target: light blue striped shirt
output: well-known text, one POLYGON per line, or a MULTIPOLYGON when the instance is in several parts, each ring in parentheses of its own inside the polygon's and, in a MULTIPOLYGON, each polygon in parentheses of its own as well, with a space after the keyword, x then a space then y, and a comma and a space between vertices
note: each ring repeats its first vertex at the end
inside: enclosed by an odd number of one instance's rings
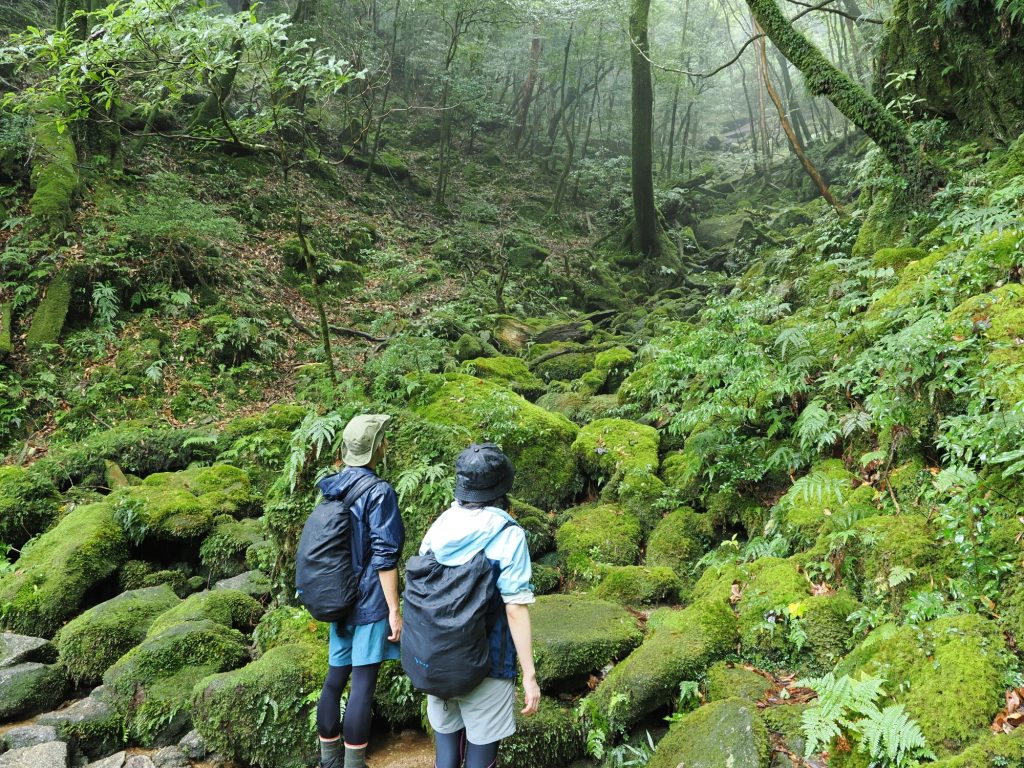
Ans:
POLYGON ((524 530, 517 525, 502 529, 506 522, 515 520, 506 512, 494 506, 468 510, 456 502, 433 523, 424 537, 419 550, 421 556, 432 550, 437 561, 443 565, 455 566, 464 564, 482 549, 488 559, 498 563, 500 570, 497 585, 505 604, 529 604, 535 602, 533 586, 530 582, 532 575, 532 567, 524 530))

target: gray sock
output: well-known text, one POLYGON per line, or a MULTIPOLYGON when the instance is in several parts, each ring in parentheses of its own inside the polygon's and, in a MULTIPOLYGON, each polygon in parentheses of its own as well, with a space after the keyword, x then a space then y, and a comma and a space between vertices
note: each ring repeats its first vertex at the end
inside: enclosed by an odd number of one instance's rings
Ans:
POLYGON ((345 744, 344 753, 344 768, 366 768, 366 762, 365 757, 366 747, 352 747, 345 744))
POLYGON ((320 739, 321 765, 324 768, 336 768, 341 758, 343 743, 343 739, 339 736, 338 738, 331 740, 320 739))

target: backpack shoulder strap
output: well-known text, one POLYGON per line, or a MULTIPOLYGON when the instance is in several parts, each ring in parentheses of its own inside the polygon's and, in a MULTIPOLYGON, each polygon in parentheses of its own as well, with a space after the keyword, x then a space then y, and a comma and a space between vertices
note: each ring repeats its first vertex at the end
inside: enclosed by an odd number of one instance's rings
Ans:
POLYGON ((340 500, 342 504, 345 508, 350 508, 360 497, 379 484, 384 482, 383 479, 373 474, 362 479, 353 484, 340 500))

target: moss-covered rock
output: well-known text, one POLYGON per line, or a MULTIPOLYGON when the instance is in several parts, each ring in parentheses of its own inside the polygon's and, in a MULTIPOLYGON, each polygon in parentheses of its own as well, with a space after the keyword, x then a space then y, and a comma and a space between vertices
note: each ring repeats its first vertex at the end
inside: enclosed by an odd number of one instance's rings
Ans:
POLYGON ((127 653, 105 672, 103 682, 111 691, 116 709, 125 719, 126 731, 132 739, 145 746, 162 745, 183 735, 191 726, 191 690, 198 682, 211 674, 237 668, 248 659, 244 636, 238 631, 209 620, 183 622, 149 634, 144 642, 127 653))
POLYGON ((163 585, 129 591, 87 610, 62 628, 55 638, 61 661, 74 683, 98 683, 105 671, 124 654, 143 640, 154 619, 181 601, 170 587, 163 585))
POLYGON ((658 744, 648 768, 726 768, 768 768, 770 755, 770 744, 767 730, 755 706, 744 699, 734 698, 712 702, 697 709, 672 726, 666 735, 658 744))
POLYGON ((641 540, 640 524, 634 515, 615 505, 607 504, 599 504, 579 507, 569 512, 566 520, 556 532, 557 549, 571 569, 577 569, 580 563, 590 560, 608 565, 630 565, 635 563, 639 555, 641 540))
POLYGON ((534 400, 544 392, 546 384, 531 372, 523 358, 503 356, 495 357, 480 357, 468 360, 461 367, 461 371, 485 380, 493 380, 500 383, 528 400, 534 400))
POLYGON ((194 687, 192 701, 194 722, 209 749, 240 763, 268 768, 305 768, 317 761, 316 734, 310 718, 327 666, 326 644, 317 648, 307 643, 292 643, 272 648, 255 661, 240 669, 206 678, 194 687))
POLYGON ((460 362, 481 358, 495 357, 500 353, 495 349, 493 345, 476 334, 465 333, 460 336, 456 342, 453 353, 456 359, 460 362))
POLYGON ((615 393, 619 388, 634 365, 635 357, 632 351, 623 346, 616 346, 598 353, 594 360, 594 368, 582 375, 577 383, 577 389, 590 395, 615 393))
POLYGON ((67 315, 76 278, 76 270, 66 269, 57 274, 46 288, 45 294, 34 312, 32 321, 25 339, 26 346, 30 351, 49 344, 55 344, 59 339, 67 315))
POLYGON ((920 248, 910 247, 897 247, 893 248, 882 248, 875 252, 871 259, 872 265, 877 268, 891 268, 898 272, 910 262, 919 260, 927 256, 926 252, 920 248))
POLYGON ((696 498, 700 490, 701 482, 702 461, 698 453, 684 450, 671 452, 662 460, 660 475, 663 482, 681 498, 689 500, 696 498))
POLYGON ((1024 334, 1024 286, 1018 283, 1008 283, 990 292, 972 297, 953 310, 949 315, 948 324, 953 334, 965 337, 978 336, 982 342, 979 349, 985 367, 983 375, 993 392, 1010 408, 1024 396, 1024 389, 1019 376, 1006 376, 1006 370, 1019 365, 1024 359, 1020 346, 1020 340, 1024 334))
POLYGON ((632 726, 646 715, 676 700, 680 681, 700 679, 710 664, 724 657, 734 650, 737 638, 736 617, 726 601, 706 599, 692 604, 684 610, 661 609, 651 616, 650 632, 642 644, 614 668, 593 693, 595 706, 608 713, 613 696, 617 703, 610 715, 614 722, 625 727, 632 726))
POLYGON ((114 573, 128 555, 123 531, 115 522, 112 508, 109 504, 101 502, 78 507, 67 514, 58 524, 23 548, 14 571, 0 577, 0 626, 31 635, 51 637, 64 621, 76 614, 92 588, 114 573))
POLYGON ((450 461, 470 441, 490 440, 499 444, 517 467, 513 495, 542 508, 554 508, 574 496, 580 486, 580 479, 570 447, 579 429, 566 419, 536 406, 505 388, 464 374, 450 374, 425 378, 426 392, 413 411, 424 419, 453 428, 450 461))
POLYGON ((798 548, 804 548, 813 544, 828 524, 831 516, 838 513, 845 499, 852 493, 854 478, 840 460, 830 459, 814 465, 805 480, 792 486, 776 505, 775 513, 782 533, 798 548))
POLYGON ((639 645, 643 635, 634 618, 623 608, 612 603, 578 595, 549 595, 539 597, 530 610, 533 632, 535 661, 539 683, 546 689, 551 683, 581 674, 597 671, 609 663, 618 660, 639 645))
POLYGON ((510 513, 523 528, 526 533, 527 542, 532 558, 538 558, 551 551, 554 546, 555 516, 546 512, 519 499, 512 497, 510 501, 510 513))
POLYGON ((995 623, 976 614, 968 614, 900 628, 878 641, 871 636, 837 667, 837 674, 866 673, 884 678, 888 683, 886 690, 917 721, 933 750, 941 757, 959 751, 979 738, 1005 703, 1003 696, 1005 681, 1014 664, 1002 634, 995 623))
POLYGON ((208 569, 211 580, 235 576, 247 570, 246 554, 250 547, 266 541, 266 534, 261 521, 253 519, 236 520, 229 515, 221 515, 214 519, 214 528, 200 546, 200 558, 203 565, 208 569))
POLYGON ((792 562, 775 558, 762 558, 741 569, 744 575, 740 583, 741 597, 737 605, 741 645, 743 656, 758 665, 778 665, 788 661, 794 650, 788 639, 785 624, 789 606, 799 604, 810 597, 810 584, 792 562))
POLYGON ((25 662, 12 666, 0 668, 0 721, 9 721, 53 707, 61 701, 68 687, 68 681, 63 668, 57 665, 47 665, 35 662, 25 662))
POLYGON ((106 686, 98 686, 87 697, 73 702, 67 707, 40 715, 34 720, 38 725, 53 727, 59 739, 73 745, 76 750, 94 759, 105 757, 125 746, 125 731, 124 718, 115 710, 112 694, 106 686))
POLYGON ((59 127, 57 117, 64 106, 52 100, 43 105, 37 114, 32 130, 35 157, 32 165, 31 180, 34 191, 29 205, 33 216, 53 229, 62 229, 70 223, 72 206, 78 185, 78 156, 71 131, 59 127))
POLYGON ((502 741, 498 756, 498 767, 503 768, 520 768, 525 765, 534 768, 563 768, 582 755, 584 750, 584 736, 579 721, 575 716, 572 708, 548 697, 542 697, 538 712, 529 716, 524 716, 519 713, 520 706, 516 705, 516 734, 502 741))
POLYGON ((760 701, 774 686, 766 676, 747 668, 726 662, 718 662, 708 669, 705 683, 706 699, 710 702, 726 699, 737 698, 752 703, 760 701))
POLYGON ((683 587, 682 582, 672 569, 664 566, 614 566, 602 565, 597 570, 598 584, 591 593, 596 597, 631 606, 641 606, 678 601, 683 587))
POLYGON ((580 379, 593 369, 596 359, 595 353, 586 350, 581 345, 563 342, 552 342, 544 344, 535 344, 530 350, 530 359, 536 361, 532 366, 533 372, 546 382, 560 381, 565 382, 574 382, 580 379))
POLYGON ((688 591, 695 579, 695 567, 698 560, 711 548, 713 541, 713 525, 709 515, 694 512, 690 507, 683 507, 667 515, 656 525, 647 542, 646 555, 646 564, 650 566, 664 566, 672 569, 679 579, 683 588, 688 591))
POLYGON ((974 744, 958 755, 939 760, 929 764, 932 768, 1005 768, 1024 765, 1024 729, 1017 728, 1008 734, 987 734, 974 744))
POLYGON ((936 546, 936 532, 924 516, 916 514, 898 515, 878 515, 859 520, 853 527, 858 536, 850 545, 847 556, 856 577, 858 595, 863 601, 887 593, 895 606, 902 602, 900 598, 944 580, 947 572, 944 548, 936 546), (888 590, 886 583, 893 568, 897 566, 909 570, 912 576, 895 590, 888 590))
POLYGON ((2 466, 0 470, 0 541, 19 549, 28 539, 44 530, 56 519, 59 509, 59 500, 54 484, 37 472, 31 472, 19 466, 2 466))
POLYGON ((848 617, 861 605, 851 596, 843 591, 834 594, 813 596, 796 604, 795 611, 806 637, 798 658, 798 667, 807 674, 819 675, 830 671, 852 648, 854 640, 853 626, 848 617))
POLYGON ((224 589, 217 589, 197 592, 158 616, 149 629, 146 637, 152 637, 177 624, 207 620, 232 628, 244 631, 252 629, 257 623, 263 611, 262 606, 252 597, 238 590, 224 589))
POLYGON ((546 595, 557 591, 561 585, 561 574, 558 568, 538 562, 532 562, 532 574, 531 581, 536 595, 546 595))
POLYGON ((13 351, 12 331, 13 313, 13 302, 5 301, 0 303, 0 361, 9 356, 13 351))
POLYGON ((329 625, 315 620, 304 607, 281 606, 263 614, 253 634, 253 640, 258 654, 263 654, 275 647, 304 642, 314 648, 320 648, 327 645, 329 633, 329 625))

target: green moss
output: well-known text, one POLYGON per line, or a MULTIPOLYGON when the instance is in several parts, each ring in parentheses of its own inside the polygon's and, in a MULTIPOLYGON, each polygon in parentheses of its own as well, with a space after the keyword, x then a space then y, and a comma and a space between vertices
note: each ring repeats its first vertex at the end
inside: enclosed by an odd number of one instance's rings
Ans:
POLYGON ((67 315, 77 274, 71 269, 65 269, 57 274, 47 287, 44 295, 36 309, 25 340, 26 347, 30 350, 37 349, 45 345, 57 343, 67 315))
POLYGON ((156 428, 134 421, 123 421, 116 428, 95 433, 77 443, 52 448, 45 457, 32 466, 34 470, 49 478, 61 489, 73 484, 105 487, 106 460, 115 460, 124 472, 139 476, 187 466, 190 462, 212 458, 211 450, 202 443, 185 444, 190 438, 205 437, 204 433, 195 430, 156 428))
POLYGON ((595 420, 608 417, 610 413, 618 409, 618 401, 614 395, 602 395, 592 396, 583 392, 573 391, 566 392, 550 392, 543 395, 537 400, 537 405, 555 413, 561 414, 578 425, 584 425, 595 420))
POLYGON ((125 718, 127 734, 144 747, 153 744, 163 730, 178 720, 187 718, 191 709, 191 690, 198 682, 211 674, 235 668, 244 663, 248 657, 243 634, 208 619, 175 624, 155 633, 151 630, 145 641, 128 652, 106 671, 103 677, 104 684, 111 690, 116 709, 125 718))
POLYGON ((708 669, 705 686, 706 697, 709 702, 732 698, 738 698, 753 704, 759 701, 775 686, 765 676, 749 669, 726 662, 718 662, 708 669))
POLYGON ((553 549, 554 545, 554 536, 555 520, 554 516, 515 497, 511 497, 509 512, 524 529, 531 557, 536 558, 540 557, 553 549))
POLYGON ((555 567, 533 561, 531 582, 537 595, 546 595, 557 591, 561 585, 561 575, 559 570, 555 567))
POLYGON ((926 518, 917 514, 878 515, 861 520, 853 526, 858 535, 849 548, 847 559, 853 567, 861 599, 867 600, 880 591, 878 585, 886 579, 893 568, 897 566, 913 571, 912 579, 900 586, 900 595, 908 595, 915 591, 944 581, 947 571, 943 549, 935 544, 936 534, 926 518))
POLYGON ((731 490, 726 490, 710 494, 706 499, 704 504, 706 512, 711 518, 716 530, 724 533, 741 525, 751 537, 763 535, 768 511, 756 501, 731 490))
POLYGON ((13 352, 12 332, 13 302, 0 302, 0 361, 13 352))
POLYGON ((810 594, 809 583, 792 562, 775 558, 762 558, 745 567, 745 578, 741 583, 742 595, 737 607, 742 655, 757 665, 779 665, 788 662, 792 649, 786 636, 784 612, 788 606, 806 601, 810 594))
POLYGON ((456 359, 461 362, 478 358, 486 358, 496 356, 499 354, 495 347, 477 335, 468 333, 464 333, 458 339, 454 347, 453 353, 456 359))
POLYGON ((70 224, 72 203, 79 183, 77 169, 78 157, 71 131, 59 129, 56 119, 61 104, 47 103, 38 114, 32 129, 35 156, 32 166, 31 179, 34 190, 30 203, 31 215, 54 229, 63 228, 70 224))
POLYGON ((588 558, 600 563, 615 565, 630 565, 635 563, 639 555, 641 539, 640 525, 635 516, 617 506, 608 504, 599 504, 580 507, 568 513, 568 518, 556 532, 556 542, 559 553, 571 563, 576 558, 588 558))
POLYGON ((618 346, 598 353, 595 358, 593 369, 584 374, 579 380, 579 389, 584 392, 593 395, 601 393, 613 393, 619 388, 634 365, 635 359, 633 352, 626 347, 618 346))
POLYGON ((577 427, 563 417, 533 405, 514 393, 493 383, 462 374, 449 374, 444 376, 429 376, 424 378, 428 393, 413 411, 427 421, 453 428, 450 462, 454 460, 456 452, 473 440, 490 440, 499 444, 516 466, 516 482, 513 488, 514 495, 541 508, 554 508, 575 495, 581 483, 570 447, 578 431, 577 427))
POLYGON ((928 764, 934 768, 1008 768, 1024 765, 1024 729, 1017 728, 1008 734, 986 734, 978 742, 964 750, 961 754, 928 764))
POLYGON ((246 553, 249 548, 266 540, 266 535, 261 521, 254 519, 248 519, 237 521, 229 515, 221 515, 215 519, 213 529, 200 546, 200 560, 209 571, 211 579, 218 579, 237 575, 247 570, 246 553))
POLYGON ((65 672, 61 666, 28 662, 12 666, 0 668, 0 721, 14 721, 21 717, 54 707, 60 703, 68 687, 65 672))
POLYGON ((814 543, 828 524, 831 516, 841 511, 843 503, 853 489, 854 476, 847 471, 841 460, 832 459, 813 465, 806 483, 796 484, 778 501, 775 512, 782 532, 797 548, 807 547, 814 543), (841 494, 842 500, 836 497, 841 494))
POLYGON ((896 496, 901 504, 908 505, 915 505, 922 494, 931 484, 931 475, 928 471, 923 460, 918 455, 910 460, 893 469, 889 474, 887 481, 888 486, 896 496))
POLYGON ((542 394, 545 388, 545 383, 532 373, 523 359, 516 357, 499 356, 495 357, 480 357, 466 361, 462 367, 462 371, 486 380, 494 380, 508 387, 528 400, 533 400, 542 394))
POLYGON ((546 382, 558 381, 573 382, 581 378, 594 367, 596 359, 595 353, 586 351, 581 345, 568 342, 552 342, 544 344, 534 344, 530 349, 530 359, 535 361, 556 352, 560 353, 533 365, 533 372, 546 382))
POLYGON ((260 655, 275 647, 305 642, 315 649, 325 646, 328 640, 328 624, 316 621, 304 607, 281 606, 267 612, 261 617, 253 635, 254 644, 260 655))
POLYGON ((250 664, 240 669, 206 678, 196 685, 192 694, 193 720, 209 749, 241 764, 285 768, 306 768, 317 761, 315 726, 311 722, 310 715, 327 669, 327 645, 316 648, 305 642, 274 647, 250 664))
POLYGON ((876 251, 872 259, 872 266, 879 268, 892 268, 898 272, 909 263, 925 258, 927 254, 923 249, 911 247, 898 247, 896 248, 882 248, 876 251))
POLYGON ((26 634, 51 637, 62 623, 74 615, 93 587, 115 572, 128 555, 123 531, 115 524, 111 506, 106 503, 95 503, 74 508, 57 525, 24 547, 13 572, 0 577, 0 626, 26 634))
POLYGON ((157 617, 149 631, 147 637, 156 635, 169 628, 180 623, 207 620, 229 627, 246 631, 255 626, 263 610, 261 605, 252 597, 238 590, 228 589, 216 589, 195 593, 179 604, 157 617))
MULTIPOLYGON (((852 252, 855 257, 868 258, 881 249, 897 243, 902 239, 905 230, 908 211, 906 204, 896 194, 876 192, 870 201, 867 216, 858 233, 852 252)), ((862 196, 861 207, 865 204, 862 196)))
POLYGON ((713 542, 713 528, 710 516, 694 512, 690 507, 682 507, 663 518, 653 530, 647 542, 646 555, 646 564, 652 566, 665 566, 673 570, 687 590, 693 583, 695 579, 694 571, 697 561, 710 549, 713 542))
POLYGON ((941 757, 957 752, 980 737, 1005 703, 1003 696, 1005 682, 1014 664, 1001 632, 995 623, 975 614, 968 614, 900 628, 881 641, 873 642, 871 637, 842 663, 837 671, 841 673, 865 672, 888 680, 887 690, 897 703, 901 703, 921 727, 931 747, 941 757))
POLYGON ((548 697, 542 697, 538 712, 526 717, 519 713, 520 706, 516 705, 516 731, 514 735, 503 740, 498 755, 498 767, 503 768, 520 768, 525 765, 534 768, 564 768, 584 752, 584 737, 579 720, 575 716, 572 708, 548 697))
POLYGON ((1 466, 0 471, 0 541, 19 548, 30 538, 44 530, 56 519, 59 511, 59 499, 53 483, 39 473, 16 466, 1 466))
POLYGON ((1024 287, 1018 283, 1009 283, 990 292, 970 298, 952 311, 949 316, 948 325, 953 333, 963 337, 980 336, 983 340, 980 346, 984 368, 982 374, 994 394, 1001 399, 1006 406, 1012 407, 1024 397, 1024 389, 1018 376, 1007 376, 1006 371, 1020 365, 1024 360, 1020 347, 1020 340, 1024 333, 1024 287))
POLYGON ((671 726, 667 734, 658 744, 652 759, 648 764, 649 768, 677 768, 682 765, 688 768, 767 768, 771 751, 768 732, 755 706, 742 699, 734 698, 713 702, 699 708, 671 726))
POLYGON ((853 648, 853 624, 847 619, 860 605, 849 593, 839 592, 832 595, 815 596, 799 601, 800 622, 807 638, 798 656, 799 668, 807 674, 818 675, 827 673, 853 648))
POLYGON ((651 386, 651 380, 657 369, 654 361, 641 366, 628 375, 618 390, 618 399, 621 404, 631 404, 642 405, 646 403, 646 399, 651 386))
POLYGON ((650 626, 655 625, 642 644, 614 668, 593 693, 596 706, 606 713, 614 696, 618 703, 611 714, 615 722, 627 727, 636 723, 646 715, 676 700, 680 681, 700 679, 710 664, 724 657, 734 649, 737 637, 735 616, 726 601, 704 600, 692 604, 681 612, 663 609, 652 614, 650 626))
POLYGON ((87 610, 62 628, 55 639, 61 663, 76 684, 99 682, 104 672, 125 653, 143 640, 154 619, 181 601, 170 587, 163 585, 129 591, 87 610))
POLYGON ((664 458, 661 465, 660 476, 664 483, 682 498, 687 499, 695 499, 700 490, 701 480, 702 461, 698 453, 684 450, 670 453, 664 458))
POLYGON ((908 263, 901 272, 897 285, 885 292, 873 302, 864 318, 868 321, 876 320, 888 311, 905 307, 914 303, 918 289, 928 277, 930 273, 948 254, 940 250, 932 253, 920 259, 908 263))
POLYGON ((679 578, 671 568, 658 566, 653 567, 630 565, 626 566, 602 566, 597 569, 598 584, 591 593, 596 597, 614 601, 625 605, 640 606, 666 602, 673 602, 679 599, 683 586, 679 578))

